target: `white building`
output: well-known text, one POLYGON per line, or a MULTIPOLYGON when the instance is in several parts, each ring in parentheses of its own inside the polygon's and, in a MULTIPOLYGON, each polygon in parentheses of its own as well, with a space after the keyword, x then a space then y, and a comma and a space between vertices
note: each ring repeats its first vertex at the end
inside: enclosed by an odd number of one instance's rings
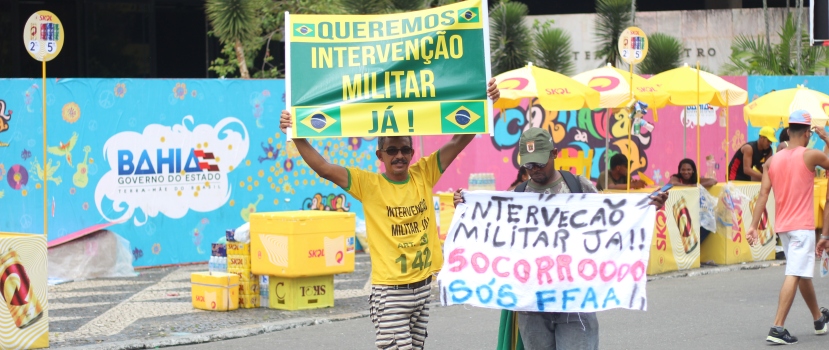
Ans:
MULTIPOLYGON (((758 36, 765 36, 764 10, 755 8, 749 9, 734 9, 680 11, 636 12, 635 25, 649 35, 658 32, 673 36, 681 40, 685 47, 683 61, 693 66, 697 61, 713 73, 720 73, 721 67, 730 59, 732 39, 739 35, 758 36)), ((525 24, 531 27, 536 20, 542 23, 549 20, 553 21, 552 27, 566 29, 571 37, 573 56, 577 73, 596 68, 604 64, 604 60, 596 55, 598 48, 595 32, 595 22, 596 14, 568 14, 566 15, 548 15, 528 16, 525 24)), ((778 43, 778 34, 786 16, 786 8, 769 8, 771 40, 778 43)), ((803 9, 803 28, 808 33, 809 23, 808 8, 803 9)))

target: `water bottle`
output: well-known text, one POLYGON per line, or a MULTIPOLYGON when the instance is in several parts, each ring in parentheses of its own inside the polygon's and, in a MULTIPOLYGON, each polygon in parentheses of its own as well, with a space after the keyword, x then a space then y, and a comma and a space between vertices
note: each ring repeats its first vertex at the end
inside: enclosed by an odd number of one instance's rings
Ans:
POLYGON ((225 257, 221 257, 221 261, 220 272, 226 272, 228 271, 227 262, 227 258, 225 257))
POLYGON ((210 273, 212 274, 215 270, 215 256, 211 256, 208 263, 208 268, 210 273))

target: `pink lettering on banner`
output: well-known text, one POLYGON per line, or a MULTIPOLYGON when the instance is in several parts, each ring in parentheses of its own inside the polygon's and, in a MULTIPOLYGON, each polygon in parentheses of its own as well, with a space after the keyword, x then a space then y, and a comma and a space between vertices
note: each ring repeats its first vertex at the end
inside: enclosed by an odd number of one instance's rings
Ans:
POLYGON ((473 269, 478 273, 484 273, 487 269, 489 266, 489 261, 487 257, 483 254, 479 252, 472 255, 471 261, 473 269), (479 260, 483 260, 483 265, 479 265, 479 260))
POLYGON ((459 248, 452 251, 449 255, 448 264, 458 264, 455 266, 450 268, 450 271, 454 272, 458 272, 462 270, 466 267, 467 263, 466 259, 463 256, 464 249, 459 248))
POLYGON ((495 258, 492 262, 492 266, 494 274, 499 277, 503 277, 504 278, 509 277, 509 272, 502 272, 498 270, 498 264, 501 260, 505 260, 508 262, 510 259, 507 257, 500 256, 495 258))
POLYGON ((570 265, 572 258, 568 255, 560 255, 556 257, 558 275, 560 281, 566 280, 573 283, 574 280, 570 271, 570 265))
POLYGON ((554 266, 553 260, 548 256, 543 256, 536 259, 536 263, 538 268, 537 275, 539 285, 543 285, 544 283, 542 279, 542 275, 546 277, 546 284, 552 284, 552 278, 549 272, 554 266))
POLYGON ((657 215, 654 207, 649 204, 648 194, 619 194, 610 196, 597 194, 544 194, 474 191, 465 193, 465 203, 457 208, 453 222, 446 232, 444 268, 438 276, 442 305, 462 304, 522 311, 571 312, 591 312, 615 308, 646 309, 646 270, 657 215))
POLYGON ((595 262, 591 259, 585 259, 578 263, 578 270, 579 276, 583 278, 586 281, 591 281, 595 278, 598 273, 598 270, 595 262), (591 275, 586 275, 584 271, 586 266, 591 266, 591 275))
POLYGON ((530 269, 531 271, 530 265, 526 260, 522 259, 515 264, 514 270, 514 274, 517 280, 522 283, 527 283, 529 279, 530 275, 530 269), (521 270, 518 270, 520 266, 521 270))

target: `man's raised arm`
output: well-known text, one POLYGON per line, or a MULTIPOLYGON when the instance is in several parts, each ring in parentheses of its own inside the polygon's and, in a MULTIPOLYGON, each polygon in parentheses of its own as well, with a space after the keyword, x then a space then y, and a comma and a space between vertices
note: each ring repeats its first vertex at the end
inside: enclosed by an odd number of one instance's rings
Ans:
MULTIPOLYGON (((449 166, 470 142, 474 139, 475 135, 473 134, 457 134, 450 141, 440 148, 440 165, 444 168, 440 171, 446 170, 449 166)), ((487 91, 488 98, 495 102, 500 98, 500 93, 495 83, 495 79, 493 78, 488 82, 487 91)))
MULTIPOLYGON (((338 186, 344 189, 348 187, 348 172, 344 167, 327 162, 311 144, 306 139, 294 138, 292 140, 303 159, 308 165, 312 169, 321 177, 326 179, 332 182, 338 186)), ((292 119, 290 112, 283 110, 281 115, 280 128, 284 134, 286 132, 286 128, 291 127, 292 119)))

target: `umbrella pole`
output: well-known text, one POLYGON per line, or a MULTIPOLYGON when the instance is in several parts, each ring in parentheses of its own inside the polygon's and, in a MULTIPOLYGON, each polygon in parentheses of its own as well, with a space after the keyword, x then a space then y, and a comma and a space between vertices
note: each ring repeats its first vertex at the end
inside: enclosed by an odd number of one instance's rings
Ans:
MULTIPOLYGON (((697 63, 697 114, 696 112, 697 122, 696 128, 697 136, 696 145, 697 153, 696 158, 697 164, 701 164, 700 161, 700 116, 701 112, 700 97, 700 77, 699 60, 697 63)), ((697 175, 698 185, 700 182, 700 177, 698 173, 697 175)))
MULTIPOLYGON (((630 158, 632 152, 630 152, 631 148, 631 139, 633 127, 633 116, 635 112, 635 104, 633 108, 630 112, 628 117, 629 121, 628 140, 628 151, 627 160, 628 166, 626 186, 626 191, 629 192, 630 190, 630 186, 632 167, 632 162, 630 158)), ((628 66, 630 66, 630 94, 629 96, 632 101, 633 99, 633 68, 634 64, 632 63, 628 66)))
MULTIPOLYGON (((726 94, 726 108, 725 112, 726 118, 726 126, 725 149, 726 152, 725 157, 726 163, 729 159, 729 139, 730 141, 729 132, 729 107, 728 94, 726 94)), ((726 182, 727 185, 729 180, 728 176, 728 173, 725 174, 726 182)), ((726 168, 727 170, 727 165, 726 168)))
MULTIPOLYGON (((605 141, 605 154, 604 152, 605 167, 604 171, 607 172, 609 169, 609 141, 610 119, 612 116, 612 111, 609 107, 606 110, 606 118, 605 141)), ((604 187, 602 188, 606 191, 608 188, 608 177, 609 176, 605 175, 604 187)))

